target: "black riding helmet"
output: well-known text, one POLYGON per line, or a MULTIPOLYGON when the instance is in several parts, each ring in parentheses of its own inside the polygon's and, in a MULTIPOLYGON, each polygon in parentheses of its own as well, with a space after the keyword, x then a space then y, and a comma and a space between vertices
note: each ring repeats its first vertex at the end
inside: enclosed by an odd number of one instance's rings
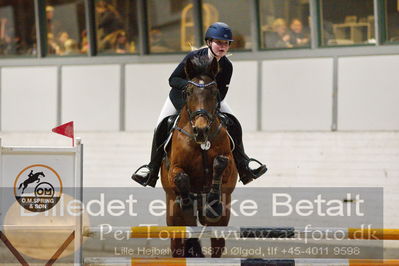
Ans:
MULTIPOLYGON (((220 22, 216 22, 209 26, 206 32, 205 37, 205 41, 211 40, 213 39, 229 41, 229 45, 233 41, 233 37, 231 29, 226 23, 220 22)), ((216 56, 212 49, 210 45, 208 45, 208 47, 212 53, 212 54, 216 56)))
POLYGON ((233 37, 231 29, 228 25, 222 22, 217 22, 211 25, 210 25, 206 32, 205 37, 205 41, 214 39, 230 41, 230 42, 233 41, 233 37))

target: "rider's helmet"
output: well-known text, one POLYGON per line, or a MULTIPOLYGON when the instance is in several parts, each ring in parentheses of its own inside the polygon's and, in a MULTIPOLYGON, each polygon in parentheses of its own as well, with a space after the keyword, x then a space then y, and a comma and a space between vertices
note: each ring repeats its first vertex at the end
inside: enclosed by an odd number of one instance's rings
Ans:
POLYGON ((217 22, 211 25, 210 25, 206 32, 205 37, 205 41, 213 39, 223 40, 230 41, 230 42, 233 41, 233 37, 231 29, 228 25, 222 22, 217 22))

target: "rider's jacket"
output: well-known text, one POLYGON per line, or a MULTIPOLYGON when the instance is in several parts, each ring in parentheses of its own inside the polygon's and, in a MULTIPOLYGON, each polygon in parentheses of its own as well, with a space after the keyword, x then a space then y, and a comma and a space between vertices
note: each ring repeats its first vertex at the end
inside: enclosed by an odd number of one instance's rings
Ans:
MULTIPOLYGON (((184 69, 185 63, 187 59, 193 56, 199 56, 208 55, 208 48, 203 48, 198 50, 193 51, 186 55, 182 61, 177 67, 171 75, 169 79, 169 85, 171 86, 171 90, 169 94, 170 99, 177 110, 181 110, 184 104, 184 100, 183 91, 188 82, 184 69)), ((220 92, 220 97, 222 101, 227 93, 232 74, 233 69, 232 64, 229 59, 225 55, 218 61, 219 65, 219 72, 216 77, 216 81, 220 92)))

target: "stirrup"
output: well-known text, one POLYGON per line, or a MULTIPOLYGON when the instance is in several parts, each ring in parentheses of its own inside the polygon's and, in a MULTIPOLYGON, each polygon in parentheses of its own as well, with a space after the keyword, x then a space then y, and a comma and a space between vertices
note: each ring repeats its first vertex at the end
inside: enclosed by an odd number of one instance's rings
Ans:
POLYGON ((253 179, 256 179, 265 173, 266 173, 267 169, 266 165, 263 164, 259 161, 253 158, 249 158, 247 163, 247 167, 249 171, 253 174, 253 179), (258 163, 260 166, 257 168, 253 169, 249 167, 250 162, 253 162, 251 161, 258 163))
POLYGON ((151 169, 149 165, 142 165, 137 169, 131 177, 132 179, 143 186, 147 186, 149 184, 151 169), (148 173, 144 174, 144 176, 138 173, 142 168, 146 168, 149 170, 148 173))
POLYGON ((248 158, 245 163, 245 164, 240 166, 243 168, 237 170, 239 171, 240 181, 245 185, 251 182, 259 177, 264 174, 267 170, 266 166, 257 160, 252 158, 248 158), (255 169, 250 169, 249 164, 252 160, 260 165, 259 167, 255 169))

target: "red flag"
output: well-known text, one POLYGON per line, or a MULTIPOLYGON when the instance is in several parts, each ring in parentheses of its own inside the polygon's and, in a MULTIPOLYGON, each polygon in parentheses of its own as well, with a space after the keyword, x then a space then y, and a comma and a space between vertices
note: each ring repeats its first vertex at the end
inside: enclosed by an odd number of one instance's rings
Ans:
POLYGON ((74 146, 74 123, 75 122, 71 121, 67 123, 66 123, 52 129, 52 132, 60 134, 70 138, 72 138, 72 146, 74 146))

